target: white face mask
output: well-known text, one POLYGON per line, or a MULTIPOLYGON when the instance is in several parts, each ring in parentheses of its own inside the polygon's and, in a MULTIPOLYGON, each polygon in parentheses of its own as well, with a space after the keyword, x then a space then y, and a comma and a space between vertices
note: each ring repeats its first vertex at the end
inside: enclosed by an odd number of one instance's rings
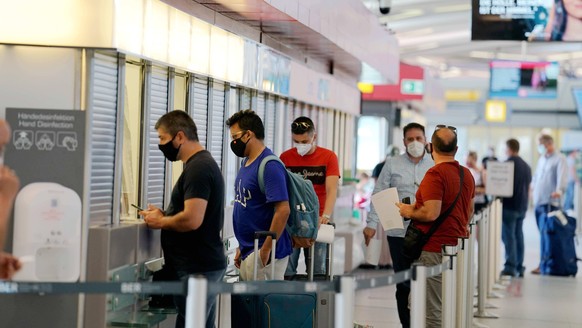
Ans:
POLYGON ((543 156, 547 153, 547 149, 546 148, 543 144, 539 144, 538 146, 538 150, 539 154, 543 156))
POLYGON ((424 144, 418 141, 413 141, 407 145, 407 151, 410 155, 411 156, 417 158, 423 155, 424 154, 425 146, 424 144))
POLYGON ((294 143, 295 148, 296 146, 297 151, 300 156, 305 156, 311 149, 312 148, 312 144, 306 144, 298 143, 294 143))

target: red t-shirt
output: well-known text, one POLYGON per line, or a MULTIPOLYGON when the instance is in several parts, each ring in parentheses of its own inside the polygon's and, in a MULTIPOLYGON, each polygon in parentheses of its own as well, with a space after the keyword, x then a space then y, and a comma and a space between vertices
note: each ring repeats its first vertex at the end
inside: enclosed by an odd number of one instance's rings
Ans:
MULTIPOLYGON (((463 166, 464 174, 463 190, 449 217, 446 218, 432 236, 422 250, 432 252, 441 252, 441 245, 456 245, 458 237, 468 237, 468 231, 469 217, 472 206, 472 201, 475 195, 475 183, 470 171, 463 166)), ((460 181, 459 163, 456 161, 440 163, 434 166, 427 171, 422 181, 416 194, 416 208, 420 208, 426 200, 442 200, 441 213, 445 212, 454 201, 459 191, 460 181)), ((433 222, 424 222, 414 221, 414 225, 424 232, 428 232, 433 222)))
POLYGON ((339 169, 338 159, 335 153, 328 149, 320 147, 316 147, 314 153, 300 157, 295 147, 281 153, 280 158, 287 168, 292 172, 300 174, 306 179, 308 179, 312 182, 319 201, 320 206, 319 215, 322 216, 326 198, 326 192, 325 181, 327 176, 340 176, 339 169))

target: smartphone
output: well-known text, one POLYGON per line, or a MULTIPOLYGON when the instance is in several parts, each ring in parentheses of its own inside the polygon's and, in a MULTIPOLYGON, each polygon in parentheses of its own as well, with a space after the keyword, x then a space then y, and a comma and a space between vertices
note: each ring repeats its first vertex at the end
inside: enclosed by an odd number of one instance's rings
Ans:
POLYGON ((131 206, 135 208, 139 211, 144 211, 144 209, 134 204, 131 204, 131 206))
POLYGON ((411 204, 411 200, 410 197, 406 197, 404 198, 403 198, 401 202, 404 204, 411 204))

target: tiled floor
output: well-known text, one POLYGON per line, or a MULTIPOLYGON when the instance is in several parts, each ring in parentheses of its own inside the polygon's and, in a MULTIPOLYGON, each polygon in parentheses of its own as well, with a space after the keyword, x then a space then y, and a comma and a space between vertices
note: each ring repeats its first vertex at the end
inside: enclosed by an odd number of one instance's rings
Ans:
MULTIPOLYGON (((532 275, 528 272, 536 266, 539 260, 539 235, 535 222, 533 212, 529 211, 524 223, 524 231, 526 247, 525 264, 527 271, 525 278, 521 282, 521 296, 514 296, 505 290, 497 291, 503 298, 487 299, 487 303, 496 307, 487 309, 487 312, 497 315, 498 319, 474 319, 475 327, 480 326, 495 328, 502 327, 519 328, 523 327, 534 328, 550 327, 555 328, 565 328, 582 327, 582 285, 580 285, 582 273, 578 274, 577 278, 568 278, 541 276, 532 275)), ((355 322, 376 328, 381 327, 385 328, 400 327, 394 295, 395 286, 358 291, 356 297, 355 322)), ((359 269, 357 274, 375 275, 380 273, 379 271, 365 272, 359 269)), ((579 258, 582 256, 582 245, 578 244, 577 248, 579 258)))

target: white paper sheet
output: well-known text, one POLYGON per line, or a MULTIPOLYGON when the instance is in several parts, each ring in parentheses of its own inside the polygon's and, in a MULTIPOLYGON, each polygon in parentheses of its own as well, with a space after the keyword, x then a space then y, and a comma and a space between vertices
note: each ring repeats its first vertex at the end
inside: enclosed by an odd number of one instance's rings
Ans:
POLYGON ((396 188, 389 188, 384 190, 373 195, 371 199, 377 214, 382 225, 384 230, 399 229, 397 228, 404 229, 403 220, 399 213, 399 210, 396 204, 399 200, 397 190, 396 188))

